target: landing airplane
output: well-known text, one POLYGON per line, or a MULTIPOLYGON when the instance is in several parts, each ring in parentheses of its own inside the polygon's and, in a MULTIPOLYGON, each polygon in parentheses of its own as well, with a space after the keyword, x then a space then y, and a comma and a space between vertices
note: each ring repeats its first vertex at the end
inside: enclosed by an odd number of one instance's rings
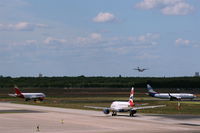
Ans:
POLYGON ((143 109, 154 108, 159 107, 163 107, 167 105, 163 105, 149 106, 135 107, 136 104, 135 104, 133 100, 134 98, 134 88, 132 87, 129 99, 130 100, 126 102, 124 101, 116 101, 112 102, 111 106, 109 107, 102 107, 88 106, 84 106, 84 107, 96 109, 100 109, 103 110, 104 115, 105 114, 110 114, 108 113, 112 112, 112 116, 116 116, 117 114, 117 112, 130 112, 130 116, 134 116, 134 114, 138 111, 136 110, 143 109))
POLYGON ((133 70, 136 70, 139 72, 142 72, 149 69, 144 68, 140 68, 138 67, 133 70))
POLYGON ((148 84, 147 83, 148 95, 150 96, 163 99, 170 99, 171 101, 174 100, 188 99, 192 100, 197 97, 193 94, 187 93, 158 93, 154 91, 152 87, 148 84))
POLYGON ((17 86, 14 87, 15 91, 15 94, 7 94, 10 96, 24 98, 25 100, 26 101, 31 100, 38 101, 36 100, 43 101, 45 97, 46 97, 44 93, 21 93, 21 92, 17 86))

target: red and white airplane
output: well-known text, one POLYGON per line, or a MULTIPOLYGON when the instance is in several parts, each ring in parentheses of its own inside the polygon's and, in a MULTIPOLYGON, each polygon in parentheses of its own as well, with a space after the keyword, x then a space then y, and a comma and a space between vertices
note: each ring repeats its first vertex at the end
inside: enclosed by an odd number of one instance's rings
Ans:
POLYGON ((26 99, 24 100, 26 101, 31 100, 38 101, 36 100, 43 101, 45 97, 46 97, 44 93, 21 93, 21 92, 17 86, 14 87, 15 91, 15 94, 7 94, 10 96, 18 97, 26 99))
POLYGON ((154 108, 159 107, 163 107, 167 105, 161 105, 151 106, 147 106, 135 107, 136 104, 135 104, 133 100, 134 98, 134 88, 132 87, 129 99, 129 101, 116 101, 112 102, 111 106, 109 107, 102 107, 88 106, 84 106, 88 108, 98 109, 102 109, 104 114, 110 114, 108 113, 112 112, 112 116, 116 116, 117 114, 117 112, 130 112, 130 116, 134 116, 134 114, 138 111, 136 110, 143 109, 154 108))

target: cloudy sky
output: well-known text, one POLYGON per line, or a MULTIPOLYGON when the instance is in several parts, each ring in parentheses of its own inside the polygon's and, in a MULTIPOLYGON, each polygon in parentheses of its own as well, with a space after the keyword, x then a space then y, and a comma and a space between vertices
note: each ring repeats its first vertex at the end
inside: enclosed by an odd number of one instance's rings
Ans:
POLYGON ((200 0, 0 0, 0 75, 17 77, 22 76, 36 76, 40 73, 46 76, 77 76, 81 75, 90 76, 187 76, 193 76, 195 72, 200 71, 200 25, 200 0), (132 69, 138 66, 150 69, 140 74, 132 69))

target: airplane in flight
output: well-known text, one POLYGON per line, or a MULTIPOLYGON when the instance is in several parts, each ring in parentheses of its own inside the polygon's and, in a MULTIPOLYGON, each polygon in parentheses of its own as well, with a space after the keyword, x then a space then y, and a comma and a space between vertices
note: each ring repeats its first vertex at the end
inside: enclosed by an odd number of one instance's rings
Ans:
POLYGON ((14 87, 15 91, 15 94, 7 94, 10 96, 24 98, 25 100, 26 101, 31 100, 38 101, 36 100, 43 101, 45 97, 46 97, 44 93, 22 93, 17 86, 14 87))
POLYGON ((170 101, 175 100, 188 99, 192 100, 197 97, 193 94, 187 93, 158 93, 154 91, 152 87, 148 84, 147 83, 148 95, 156 98, 167 99, 172 100, 170 101))
MULTIPOLYGON (((167 105, 163 105, 149 106, 144 106, 136 107, 134 106, 138 104, 135 104, 133 100, 134 98, 134 88, 132 87, 130 94, 129 101, 116 101, 112 102, 111 106, 109 107, 102 107, 88 106, 84 106, 84 107, 96 109, 100 109, 103 110, 104 115, 105 114, 110 114, 108 113, 112 112, 112 116, 116 116, 117 114, 117 112, 130 112, 130 116, 134 116, 134 115, 137 111, 138 110, 143 109, 154 108, 159 107, 163 107, 167 105)), ((141 103, 140 105, 142 105, 141 103)))
POLYGON ((140 68, 138 67, 133 69, 136 70, 139 72, 144 72, 144 71, 149 69, 144 68, 140 68))

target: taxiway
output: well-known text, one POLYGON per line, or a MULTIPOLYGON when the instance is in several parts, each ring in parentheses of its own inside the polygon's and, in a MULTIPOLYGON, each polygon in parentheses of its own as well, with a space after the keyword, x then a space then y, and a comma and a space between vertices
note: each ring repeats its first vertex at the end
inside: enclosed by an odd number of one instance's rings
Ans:
POLYGON ((121 132, 131 133, 135 132, 140 133, 146 133, 144 132, 153 133, 199 133, 200 129, 200 116, 178 115, 164 115, 146 114, 142 114, 138 113, 135 117, 129 117, 128 114, 119 114, 119 116, 104 115, 101 111, 95 111, 72 109, 66 109, 62 108, 48 107, 29 105, 18 104, 8 103, 0 103, 0 131, 3 133, 32 133, 36 132, 45 133, 123 133, 121 132), (38 125, 39 131, 37 128, 38 125))

